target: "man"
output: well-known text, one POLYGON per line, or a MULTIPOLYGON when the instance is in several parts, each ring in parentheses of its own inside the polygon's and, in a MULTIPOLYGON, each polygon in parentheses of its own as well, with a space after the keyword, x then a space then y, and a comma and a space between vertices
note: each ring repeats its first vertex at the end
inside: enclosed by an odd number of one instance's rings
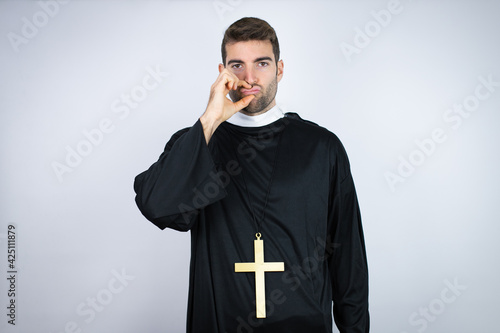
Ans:
POLYGON ((156 163, 135 178, 136 203, 143 214, 158 227, 191 232, 191 255, 187 328, 188 333, 279 332, 332 332, 332 303, 335 322, 341 333, 369 332, 367 264, 359 209, 346 153, 338 138, 327 130, 292 113, 283 114, 275 102, 278 82, 282 79, 284 66, 279 57, 279 45, 274 29, 265 21, 255 18, 242 18, 226 29, 221 49, 223 63, 219 65, 219 76, 212 86, 206 110, 195 124, 174 134, 156 163))

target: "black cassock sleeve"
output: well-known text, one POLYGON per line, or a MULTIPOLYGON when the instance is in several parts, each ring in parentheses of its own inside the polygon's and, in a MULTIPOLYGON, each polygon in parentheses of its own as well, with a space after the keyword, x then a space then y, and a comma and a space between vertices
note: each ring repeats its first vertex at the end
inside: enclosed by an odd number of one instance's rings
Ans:
POLYGON ((360 214, 356 192, 350 170, 348 159, 342 144, 339 142, 334 145, 332 157, 333 166, 330 185, 329 230, 332 251, 329 260, 329 266, 332 285, 333 312, 336 325, 341 333, 369 333, 368 290, 368 273, 365 246, 360 214))
POLYGON ((212 156, 205 139, 201 122, 198 120, 193 127, 179 131, 172 136, 158 160, 147 170, 137 176, 134 182, 134 189, 136 193, 136 202, 143 215, 161 229, 170 228, 181 231, 189 231, 197 220, 200 209, 225 197, 226 193, 223 185, 216 176, 217 172, 212 156), (209 195, 205 192, 210 189, 209 195))

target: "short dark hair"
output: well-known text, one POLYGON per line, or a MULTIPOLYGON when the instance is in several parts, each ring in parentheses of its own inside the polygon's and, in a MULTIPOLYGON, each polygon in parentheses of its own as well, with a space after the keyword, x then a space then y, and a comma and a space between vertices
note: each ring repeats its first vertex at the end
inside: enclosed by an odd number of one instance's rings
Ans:
POLYGON ((242 41, 258 40, 263 41, 268 40, 271 42, 276 63, 277 61, 278 63, 280 54, 278 38, 274 29, 265 21, 261 19, 253 17, 245 17, 240 19, 229 26, 225 32, 221 47, 221 53, 224 66, 225 66, 227 54, 226 45, 242 41))

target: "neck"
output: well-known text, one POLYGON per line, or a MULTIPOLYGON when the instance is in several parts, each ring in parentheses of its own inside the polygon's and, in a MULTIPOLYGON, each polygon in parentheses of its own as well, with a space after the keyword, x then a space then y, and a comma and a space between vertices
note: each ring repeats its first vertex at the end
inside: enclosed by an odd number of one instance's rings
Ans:
POLYGON ((227 122, 237 126, 246 127, 259 127, 268 125, 284 117, 284 115, 279 106, 275 105, 275 106, 263 113, 259 112, 259 114, 253 114, 252 116, 245 114, 240 111, 227 120, 227 122))

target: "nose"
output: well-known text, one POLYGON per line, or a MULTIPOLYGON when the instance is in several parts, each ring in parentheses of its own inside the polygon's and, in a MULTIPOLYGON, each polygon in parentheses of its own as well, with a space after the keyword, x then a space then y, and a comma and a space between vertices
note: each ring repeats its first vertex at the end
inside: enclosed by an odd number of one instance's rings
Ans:
POLYGON ((253 65, 246 68, 246 69, 243 76, 243 80, 244 80, 250 84, 254 84, 257 83, 257 77, 254 71, 253 65))

